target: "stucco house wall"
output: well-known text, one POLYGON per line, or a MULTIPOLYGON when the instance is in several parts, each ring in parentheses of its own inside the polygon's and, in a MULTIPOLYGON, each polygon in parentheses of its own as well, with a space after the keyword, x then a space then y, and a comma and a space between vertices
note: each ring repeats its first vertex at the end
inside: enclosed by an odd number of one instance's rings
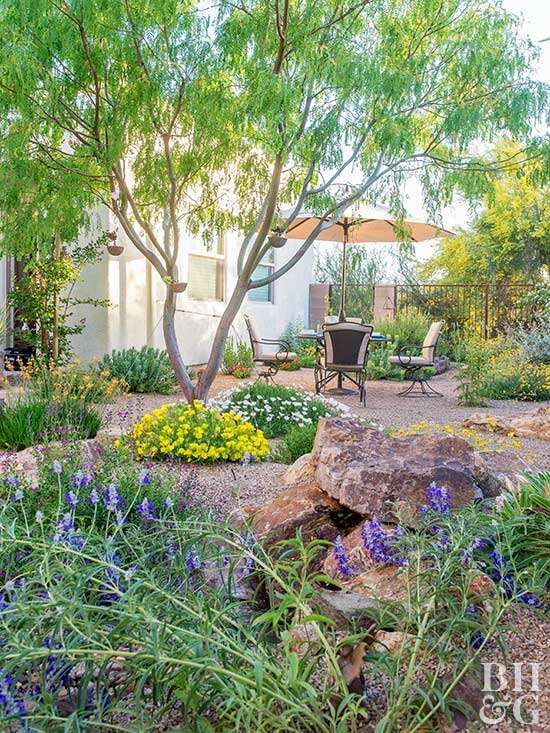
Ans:
MULTIPOLYGON (((84 362, 97 358, 112 350, 147 344, 164 349, 162 326, 162 310, 165 285, 150 264, 140 255, 132 244, 119 232, 118 242, 126 245, 123 255, 115 257, 105 253, 99 262, 86 268, 73 294, 79 298, 109 299, 111 305, 107 308, 95 308, 83 305, 74 309, 75 319, 86 318, 86 326, 83 332, 73 338, 73 349, 84 362)), ((295 267, 274 283, 272 303, 251 301, 245 302, 231 329, 231 335, 247 339, 242 313, 247 313, 252 317, 260 336, 275 338, 280 336, 288 321, 299 319, 307 325, 309 286, 312 271, 313 251, 309 251, 295 267)), ((224 302, 209 300, 192 300, 186 292, 178 296, 178 311, 176 315, 176 328, 184 360, 191 365, 201 364, 207 360, 215 329, 236 281, 237 255, 240 241, 238 233, 228 232, 225 236, 225 275, 224 302)), ((209 254, 198 238, 185 239, 178 265, 180 280, 188 282, 188 252, 209 254)), ((283 248, 274 252, 274 267, 280 265, 293 255, 301 243, 289 240, 283 248)), ((0 303, 4 302, 6 285, 5 262, 0 259, 0 303)), ((104 217, 100 217, 102 228, 109 224, 104 217)))

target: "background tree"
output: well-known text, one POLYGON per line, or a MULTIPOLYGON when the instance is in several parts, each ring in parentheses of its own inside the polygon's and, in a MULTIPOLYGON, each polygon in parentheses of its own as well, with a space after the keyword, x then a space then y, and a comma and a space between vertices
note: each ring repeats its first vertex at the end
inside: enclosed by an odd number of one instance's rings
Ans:
MULTIPOLYGON (((443 239, 435 255, 426 262, 420 271, 420 278, 425 281, 437 280, 443 283, 495 283, 535 283, 550 275, 550 187, 542 177, 545 160, 541 158, 507 170, 504 174, 490 177, 487 181, 488 187, 482 198, 483 207, 470 228, 460 231, 457 237, 443 239)), ((517 146, 506 144, 498 147, 497 151, 519 152, 517 146)))
POLYGON ((82 176, 91 197, 111 209, 127 236, 167 283, 163 322, 165 344, 186 398, 205 397, 219 368, 228 331, 249 290, 281 277, 305 254, 319 233, 348 207, 365 198, 386 197, 396 212, 401 210, 401 185, 407 175, 419 175, 430 207, 450 196, 458 172, 484 171, 518 161, 518 155, 482 165, 469 149, 505 130, 524 144, 545 103, 543 91, 528 78, 534 49, 517 36, 517 21, 494 0, 258 0, 220 1, 214 9, 183 0, 109 0, 0 0, 0 83, 3 94, 4 142, 52 169, 82 176), (244 231, 238 262, 238 280, 217 328, 209 360, 194 386, 181 359, 174 324, 176 297, 169 283, 178 280, 177 264, 187 232, 210 231, 231 226, 244 231), (266 278, 254 278, 254 271, 271 246, 285 244, 279 236, 302 208, 317 212, 323 219, 293 256, 266 278))
MULTIPOLYGON (((372 320, 374 303, 373 290, 374 285, 385 279, 387 270, 385 263, 384 253, 377 252, 367 245, 358 244, 347 246, 346 275, 347 292, 346 312, 353 317, 360 317, 366 322, 372 320)), ((328 283, 333 285, 330 307, 330 313, 337 313, 340 295, 339 285, 341 278, 343 249, 339 244, 336 248, 318 250, 315 266, 315 281, 322 283, 328 283)))

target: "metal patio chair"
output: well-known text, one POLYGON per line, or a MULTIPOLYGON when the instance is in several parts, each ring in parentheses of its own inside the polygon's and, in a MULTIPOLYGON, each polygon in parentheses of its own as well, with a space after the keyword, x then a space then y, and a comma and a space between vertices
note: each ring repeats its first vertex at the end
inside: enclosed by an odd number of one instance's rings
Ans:
POLYGON ((368 345, 374 326, 348 322, 324 325, 322 347, 318 352, 317 362, 314 372, 316 393, 321 392, 334 378, 338 378, 338 386, 341 387, 344 379, 347 379, 358 387, 360 400, 366 405, 365 370, 368 354, 368 345))
POLYGON ((259 338, 249 315, 244 315, 244 318, 250 340, 253 356, 254 363, 263 365, 266 368, 258 373, 258 380, 263 378, 267 382, 274 382, 274 377, 278 372, 281 365, 293 361, 297 358, 297 354, 291 351, 289 343, 281 339, 273 339, 259 338), (279 349, 274 350, 273 346, 279 346, 279 349))
POLYGON ((421 355, 413 356, 410 352, 419 348, 419 345, 405 345, 399 351, 398 355, 389 358, 389 362, 399 366, 404 369, 411 382, 409 386, 397 394, 408 397, 417 395, 432 396, 444 396, 434 389, 422 372, 423 368, 435 367, 434 358, 437 345, 444 321, 432 322, 421 347, 421 355), (414 389, 419 384, 419 389, 414 389))

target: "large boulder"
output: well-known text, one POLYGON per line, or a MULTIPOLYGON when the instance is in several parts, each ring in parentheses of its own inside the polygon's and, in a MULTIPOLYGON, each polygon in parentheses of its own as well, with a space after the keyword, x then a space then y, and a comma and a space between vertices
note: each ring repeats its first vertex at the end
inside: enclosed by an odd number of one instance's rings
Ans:
POLYGON ((465 427, 496 433, 521 437, 533 438, 550 441, 550 407, 544 406, 533 412, 517 416, 498 416, 480 413, 473 414, 462 422, 465 427))
POLYGON ((315 468, 315 479, 319 488, 345 506, 361 515, 376 516, 382 521, 399 521, 413 525, 419 510, 426 502, 426 489, 433 482, 450 490, 452 508, 459 508, 483 496, 494 496, 500 492, 499 482, 465 439, 445 434, 414 435, 401 438, 390 437, 382 431, 366 427, 359 421, 335 417, 320 420, 310 461, 315 468))
POLYGON ((361 518, 322 491, 314 484, 300 484, 284 491, 271 502, 252 514, 251 522, 256 538, 264 544, 270 546, 279 541, 294 538, 299 529, 305 542, 315 539, 333 540, 340 534, 344 533, 361 518))

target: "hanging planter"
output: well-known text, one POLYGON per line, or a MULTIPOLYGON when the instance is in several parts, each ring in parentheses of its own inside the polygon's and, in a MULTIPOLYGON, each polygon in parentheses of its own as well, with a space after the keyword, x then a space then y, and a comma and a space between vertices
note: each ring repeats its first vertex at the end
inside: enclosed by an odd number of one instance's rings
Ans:
POLYGON ((269 236, 268 241, 269 245, 274 248, 281 248, 286 244, 287 240, 279 231, 275 231, 269 236))
POLYGON ((114 256, 120 256, 124 251, 124 246, 116 243, 117 241, 117 231, 107 231, 107 237, 109 241, 107 245, 107 249, 110 254, 114 256))
POLYGON ((186 290, 187 286, 187 282, 169 282, 169 287, 172 292, 178 293, 182 293, 186 290))

